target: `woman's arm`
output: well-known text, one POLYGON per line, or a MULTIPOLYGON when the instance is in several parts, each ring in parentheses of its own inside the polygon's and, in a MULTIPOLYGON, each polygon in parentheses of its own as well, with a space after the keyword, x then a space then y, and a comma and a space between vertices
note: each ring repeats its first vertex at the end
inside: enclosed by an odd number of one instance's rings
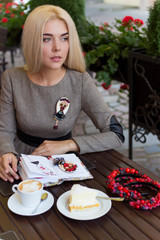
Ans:
POLYGON ((79 147, 75 141, 71 139, 67 140, 61 141, 50 141, 46 140, 38 147, 33 151, 32 155, 36 155, 47 156, 53 155, 64 154, 68 152, 79 152, 79 147))
POLYGON ((76 142, 80 149, 80 153, 94 152, 103 151, 115 148, 121 146, 124 141, 123 129, 121 125, 117 120, 114 114, 110 110, 107 104, 104 100, 100 93, 95 85, 94 80, 86 73, 85 73, 83 78, 82 97, 82 110, 87 114, 94 124, 97 129, 99 129, 100 132, 96 134, 88 135, 73 137, 74 141, 76 142))
POLYGON ((13 100, 12 92, 12 88, 9 76, 7 72, 7 70, 2 76, 2 87, 0 97, 0 157, 0 176, 4 181, 8 181, 8 180, 13 183, 14 179, 18 179, 19 177, 16 172, 17 172, 17 159, 16 154, 19 154, 15 151, 14 142, 16 124, 14 107, 13 100))
POLYGON ((12 85, 8 71, 7 71, 3 73, 2 78, 2 85, 0 97, 0 156, 4 155, 6 153, 11 152, 15 154, 15 155, 18 154, 15 150, 14 142, 16 130, 16 126, 15 109, 14 105, 13 92, 12 85))

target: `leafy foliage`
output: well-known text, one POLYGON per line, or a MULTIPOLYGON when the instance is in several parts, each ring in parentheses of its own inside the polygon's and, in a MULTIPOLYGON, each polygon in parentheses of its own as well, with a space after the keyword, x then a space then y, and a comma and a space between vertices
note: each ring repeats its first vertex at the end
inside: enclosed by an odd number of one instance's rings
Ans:
POLYGON ((28 3, 30 4, 30 9, 31 11, 36 7, 41 5, 48 4, 59 6, 66 10, 71 16, 73 19, 76 25, 78 25, 80 20, 84 18, 85 16, 85 0, 75 0, 77 1, 69 0, 36 0, 32 0, 28 3))
POLYGON ((154 4, 153 5, 149 10, 149 16, 147 24, 147 37, 148 41, 147 46, 147 53, 150 55, 160 57, 160 0, 155 0, 154 4))
POLYGON ((141 27, 143 25, 143 21, 139 19, 134 19, 130 16, 126 16, 123 20, 115 19, 114 26, 111 26, 107 23, 105 23, 101 26, 97 26, 92 22, 87 21, 83 23, 83 28, 79 29, 80 39, 82 44, 87 66, 92 71, 96 72, 96 79, 101 82, 101 81, 106 82, 108 86, 113 79, 114 74, 117 72, 120 63, 123 59, 127 59, 129 55, 129 51, 132 49, 143 48, 146 46, 146 29, 141 27))
POLYGON ((20 4, 17 4, 13 2, 5 3, 7 4, 1 3, 0 6, 0 24, 2 27, 6 27, 8 31, 7 46, 18 46, 20 41, 23 25, 27 16, 27 14, 26 12, 28 8, 28 4, 23 4, 23 0, 20 4))

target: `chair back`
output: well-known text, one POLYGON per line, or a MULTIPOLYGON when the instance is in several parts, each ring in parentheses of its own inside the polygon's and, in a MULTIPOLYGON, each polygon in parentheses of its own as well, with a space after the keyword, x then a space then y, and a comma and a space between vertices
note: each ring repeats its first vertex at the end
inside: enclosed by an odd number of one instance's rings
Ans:
POLYGON ((6 63, 5 58, 6 46, 7 38, 8 30, 5 28, 0 26, 0 90, 1 88, 1 75, 3 72, 4 70, 5 72, 7 61, 6 63))
POLYGON ((6 50, 6 45, 8 30, 5 28, 0 26, 0 51, 5 52, 6 50))

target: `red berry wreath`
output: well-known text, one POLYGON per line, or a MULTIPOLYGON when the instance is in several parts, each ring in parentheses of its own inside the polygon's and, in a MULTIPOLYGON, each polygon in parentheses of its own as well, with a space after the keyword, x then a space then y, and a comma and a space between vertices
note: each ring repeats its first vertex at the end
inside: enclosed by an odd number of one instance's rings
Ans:
POLYGON ((146 175, 139 171, 135 169, 127 168, 120 168, 112 171, 107 177, 106 184, 107 182, 107 187, 114 193, 120 196, 121 197, 125 198, 133 208, 146 210, 154 208, 158 206, 160 206, 160 183, 157 181, 155 181, 146 175), (144 186, 145 187, 149 188, 152 192, 156 192, 155 196, 153 196, 148 199, 144 197, 149 194, 147 193, 142 192, 144 186))

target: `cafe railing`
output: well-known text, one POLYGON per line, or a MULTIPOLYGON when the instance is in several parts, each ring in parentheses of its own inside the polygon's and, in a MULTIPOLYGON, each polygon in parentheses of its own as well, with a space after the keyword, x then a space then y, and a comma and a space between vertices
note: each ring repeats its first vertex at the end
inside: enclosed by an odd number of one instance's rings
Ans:
POLYGON ((156 135, 160 141, 160 86, 159 82, 160 70, 160 58, 154 58, 145 54, 145 50, 141 51, 133 51, 130 53, 129 60, 128 76, 129 82, 129 142, 129 158, 132 159, 133 149, 133 137, 137 141, 142 142, 140 143, 145 143, 147 139, 146 136, 150 133, 156 135))

